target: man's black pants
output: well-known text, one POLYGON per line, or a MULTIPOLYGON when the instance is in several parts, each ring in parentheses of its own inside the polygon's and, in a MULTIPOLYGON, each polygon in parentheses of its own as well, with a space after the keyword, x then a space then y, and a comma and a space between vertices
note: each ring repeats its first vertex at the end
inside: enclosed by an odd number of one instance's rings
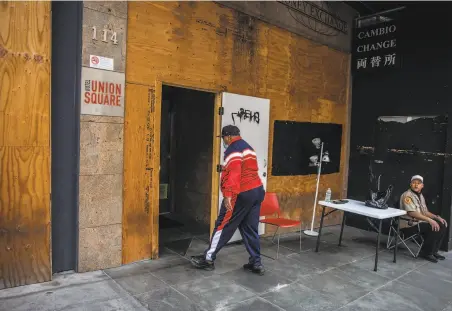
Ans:
POLYGON ((232 199, 233 211, 228 211, 223 203, 220 210, 208 249, 205 251, 206 259, 213 261, 216 259, 216 255, 221 249, 231 238, 238 227, 242 237, 246 248, 250 256, 249 263, 259 266, 261 265, 260 242, 258 231, 261 204, 265 196, 265 189, 262 186, 245 192, 240 193, 237 197, 232 199))
MULTIPOLYGON (((424 239, 424 244, 421 252, 427 255, 431 255, 437 253, 441 245, 444 238, 446 231, 447 233, 447 229, 440 221, 436 221, 440 227, 440 231, 432 231, 432 227, 429 223, 425 222, 421 222, 419 225, 420 233, 424 239)), ((407 237, 414 234, 417 233, 417 226, 412 226, 412 227, 404 229, 404 233, 407 237)))

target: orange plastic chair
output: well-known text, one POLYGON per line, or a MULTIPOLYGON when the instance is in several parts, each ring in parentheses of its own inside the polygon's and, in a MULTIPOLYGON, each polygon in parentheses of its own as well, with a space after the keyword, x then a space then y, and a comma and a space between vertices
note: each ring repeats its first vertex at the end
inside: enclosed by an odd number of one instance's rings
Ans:
MULTIPOLYGON (((293 220, 285 218, 280 218, 280 208, 276 193, 270 193, 266 192, 264 200, 261 205, 260 214, 261 217, 268 217, 270 218, 261 219, 260 222, 265 224, 272 225, 277 227, 272 239, 272 243, 274 244, 274 238, 278 232, 277 250, 277 254, 276 258, 277 260, 279 255, 280 237, 279 228, 289 228, 296 227, 301 225, 301 221, 293 220), (277 216, 275 219, 275 213, 277 216)), ((300 253, 301 251, 301 227, 300 228, 300 253)))

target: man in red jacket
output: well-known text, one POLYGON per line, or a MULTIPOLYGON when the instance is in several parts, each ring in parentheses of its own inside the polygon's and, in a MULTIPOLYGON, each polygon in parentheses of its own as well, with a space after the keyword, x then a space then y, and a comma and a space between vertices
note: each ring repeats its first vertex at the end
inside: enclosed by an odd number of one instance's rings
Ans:
POLYGON ((258 174, 258 164, 256 154, 250 145, 240 137, 240 131, 236 126, 228 125, 223 128, 221 137, 226 148, 224 155, 224 161, 221 178, 221 190, 224 197, 211 239, 210 245, 203 255, 197 256, 193 256, 191 261, 194 266, 201 269, 210 270, 214 269, 214 261, 218 252, 230 240, 237 228, 240 230, 245 246, 250 256, 248 264, 244 264, 244 269, 262 275, 264 274, 264 269, 261 263, 260 252, 260 244, 258 231, 260 207, 265 195, 263 186, 258 174))

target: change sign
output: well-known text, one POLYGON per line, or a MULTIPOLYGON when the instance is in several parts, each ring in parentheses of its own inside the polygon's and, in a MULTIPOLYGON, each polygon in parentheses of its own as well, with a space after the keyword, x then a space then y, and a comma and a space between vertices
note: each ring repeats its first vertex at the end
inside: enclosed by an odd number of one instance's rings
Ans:
POLYGON ((84 67, 82 69, 81 98, 81 114, 88 115, 117 116, 124 117, 124 93, 125 77, 124 73, 120 73, 84 67))
POLYGON ((368 27, 356 28, 354 32, 354 36, 352 56, 352 64, 354 72, 365 72, 385 69, 390 68, 399 67, 401 63, 400 54, 397 53, 397 48, 399 43, 397 39, 398 24, 394 21, 373 25, 368 27))

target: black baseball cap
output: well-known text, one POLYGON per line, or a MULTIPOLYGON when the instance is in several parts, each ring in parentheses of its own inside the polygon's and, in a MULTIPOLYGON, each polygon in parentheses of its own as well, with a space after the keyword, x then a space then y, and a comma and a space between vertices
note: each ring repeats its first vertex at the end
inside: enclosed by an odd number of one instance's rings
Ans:
POLYGON ((233 125, 227 125, 222 128, 222 131, 220 137, 233 136, 240 136, 240 132, 239 128, 233 125))

